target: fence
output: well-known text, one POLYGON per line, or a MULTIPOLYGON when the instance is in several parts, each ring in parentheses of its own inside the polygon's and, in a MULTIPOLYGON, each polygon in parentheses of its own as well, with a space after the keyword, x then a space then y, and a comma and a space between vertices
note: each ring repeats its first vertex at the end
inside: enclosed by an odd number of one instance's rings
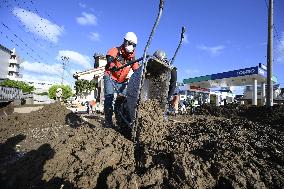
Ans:
POLYGON ((22 97, 22 90, 17 88, 7 87, 0 86, 0 102, 4 102, 16 100, 20 100, 22 97))

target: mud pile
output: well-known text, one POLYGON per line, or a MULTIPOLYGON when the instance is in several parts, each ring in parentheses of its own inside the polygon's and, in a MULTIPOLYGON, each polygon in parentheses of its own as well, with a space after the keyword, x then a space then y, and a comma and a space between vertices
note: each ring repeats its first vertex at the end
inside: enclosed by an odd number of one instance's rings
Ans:
POLYGON ((276 107, 272 110, 275 115, 270 121, 265 117, 260 117, 263 115, 271 114, 270 110, 260 109, 258 107, 244 108, 238 112, 236 108, 232 108, 231 118, 228 120, 229 115, 224 111, 225 115, 220 113, 219 117, 196 115, 198 116, 182 116, 175 118, 174 122, 165 122, 154 102, 142 105, 144 110, 140 122, 142 127, 139 152, 141 159, 136 158, 142 165, 139 170, 142 174, 152 169, 159 169, 159 173, 152 172, 152 177, 156 178, 160 176, 160 180, 154 185, 164 188, 283 188, 284 184, 284 152, 283 113, 283 107, 276 107), (257 120, 254 122, 250 121, 248 118, 257 120), (270 126, 268 123, 274 123, 270 126))
POLYGON ((1 102, 0 105, 0 117, 5 116, 12 114, 14 109, 12 103, 6 102, 1 102))
POLYGON ((218 106, 220 107, 209 105, 204 105, 197 108, 196 114, 201 115, 209 115, 219 117, 223 117, 230 118, 234 117, 245 118, 252 121, 257 122, 265 123, 266 124, 282 126, 284 125, 284 106, 282 105, 274 105, 273 107, 259 106, 252 106, 233 104, 229 104, 226 106, 218 106))
POLYGON ((78 116, 59 104, 46 105, 42 110, 25 114, 14 114, 10 116, 1 118, 0 122, 1 128, 1 142, 0 149, 1 153, 0 158, 0 188, 92 188, 96 187, 103 188, 106 184, 106 179, 109 172, 119 167, 127 169, 129 164, 133 165, 134 160, 132 143, 112 129, 105 129, 98 125, 93 125, 84 121, 78 116))
POLYGON ((171 150, 174 155, 174 170, 178 170, 180 174, 178 174, 180 179, 177 183, 179 187, 216 188, 283 188, 284 182, 284 172, 283 165, 284 161, 283 146, 284 136, 282 131, 266 126, 246 120, 240 119, 232 119, 205 117, 198 116, 184 121, 184 123, 180 123, 171 131, 172 135, 169 141, 172 143, 171 150))
MULTIPOLYGON (((0 119, 0 188, 284 188, 284 156, 283 107, 276 107, 273 111, 274 116, 270 120, 261 116, 254 117, 255 121, 249 120, 253 115, 263 113, 263 110, 246 108, 241 109, 231 108, 231 116, 222 110, 200 109, 199 113, 203 111, 203 115, 170 117, 165 119, 162 111, 159 107, 159 103, 154 100, 140 104, 139 123, 137 132, 139 136, 134 143, 113 129, 102 128, 100 121, 95 120, 88 122, 59 104, 54 104, 46 106, 41 110, 27 114, 14 114, 0 119), (217 111, 222 112, 218 115, 211 116, 217 111)), ((266 113, 271 115, 271 111, 266 113)))

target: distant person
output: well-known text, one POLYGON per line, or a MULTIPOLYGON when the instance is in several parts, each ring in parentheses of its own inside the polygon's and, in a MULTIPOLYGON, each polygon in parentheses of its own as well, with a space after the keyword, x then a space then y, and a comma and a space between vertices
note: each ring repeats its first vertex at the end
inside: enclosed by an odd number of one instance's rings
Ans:
POLYGON ((227 106, 227 101, 228 100, 224 99, 223 98, 224 106, 227 106))
POLYGON ((174 110, 174 113, 175 115, 178 114, 179 102, 180 101, 178 89, 176 87, 175 93, 174 91, 172 102, 172 106, 174 110))
POLYGON ((56 100, 59 102, 61 102, 62 98, 62 92, 63 94, 62 89, 63 88, 57 88, 56 93, 56 100))
POLYGON ((190 107, 190 113, 193 114, 195 113, 195 100, 193 96, 192 96, 190 100, 189 101, 190 105, 189 103, 190 107))
POLYGON ((90 105, 89 101, 86 101, 84 104, 84 105, 86 108, 87 115, 88 114, 90 114, 90 105))
POLYGON ((181 114, 186 114, 187 110, 186 112, 187 103, 186 100, 182 100, 181 102, 180 100, 180 108, 181 114))
POLYGON ((135 51, 137 43, 137 37, 135 33, 131 32, 127 32, 124 38, 123 44, 118 47, 111 48, 107 53, 106 57, 107 63, 105 68, 104 79, 104 104, 105 122, 104 126, 109 128, 113 127, 112 114, 113 116, 113 107, 114 95, 115 91, 118 95, 126 95, 127 77, 130 70, 136 71, 139 67, 138 61, 130 66, 124 68, 119 70, 115 70, 130 61, 135 60, 135 51))

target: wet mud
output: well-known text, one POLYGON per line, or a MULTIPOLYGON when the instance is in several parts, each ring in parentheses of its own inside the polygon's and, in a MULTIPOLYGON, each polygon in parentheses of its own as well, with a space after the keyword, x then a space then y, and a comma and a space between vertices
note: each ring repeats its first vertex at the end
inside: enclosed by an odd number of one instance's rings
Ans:
POLYGON ((231 107, 219 107, 205 106, 198 109, 196 115, 180 115, 176 117, 164 117, 157 101, 146 101, 140 105, 138 128, 139 136, 135 142, 129 140, 114 129, 102 127, 102 119, 98 116, 91 116, 83 117, 73 113, 60 104, 46 105, 40 110, 26 114, 20 114, 16 113, 0 118, 0 188, 284 188, 284 123, 283 106, 276 106, 272 109, 267 109, 263 107, 243 107, 235 105, 231 107))

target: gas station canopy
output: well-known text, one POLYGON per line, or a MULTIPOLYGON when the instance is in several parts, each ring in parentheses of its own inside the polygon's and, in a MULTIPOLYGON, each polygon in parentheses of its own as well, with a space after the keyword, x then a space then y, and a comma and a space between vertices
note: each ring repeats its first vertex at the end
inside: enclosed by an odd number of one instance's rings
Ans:
MULTIPOLYGON (((192 78, 186 79, 183 80, 183 83, 192 86, 203 88, 228 87, 226 86, 238 86, 253 85, 255 80, 260 83, 266 83, 266 77, 267 75, 266 66, 262 64, 259 64, 258 66, 247 68, 236 70, 220 73, 209 75, 192 78)), ((277 79, 274 75, 272 78, 273 83, 277 83, 277 79)))

